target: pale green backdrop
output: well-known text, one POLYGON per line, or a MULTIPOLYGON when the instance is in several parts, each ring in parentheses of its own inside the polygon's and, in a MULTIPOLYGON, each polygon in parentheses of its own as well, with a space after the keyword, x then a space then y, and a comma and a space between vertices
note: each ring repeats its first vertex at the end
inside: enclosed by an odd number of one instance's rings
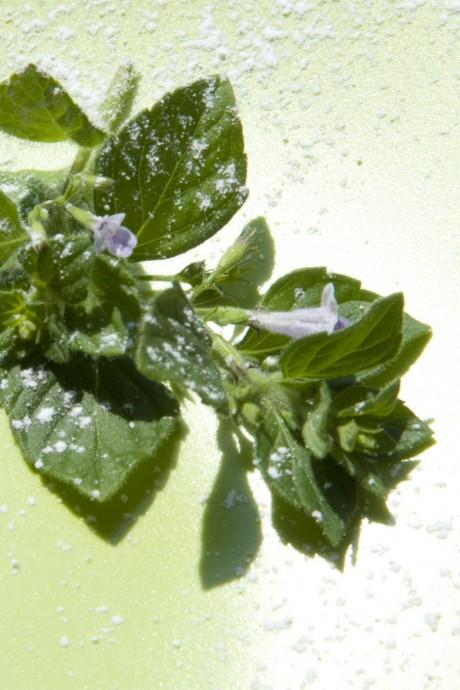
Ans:
MULTIPOLYGON (((323 690, 332 688, 360 690, 452 690, 459 686, 460 598, 458 486, 459 290, 459 179, 460 5, 458 0, 342 1, 271 0, 213 2, 198 0, 0 1, 0 78, 33 60, 59 78, 95 119, 104 90, 120 61, 130 57, 144 76, 135 108, 149 105, 165 91, 211 73, 228 73, 234 85, 243 122, 249 161, 250 199, 228 227, 205 246, 211 260, 251 217, 265 214, 276 238, 276 274, 303 265, 321 265, 359 277, 367 288, 385 294, 402 289, 410 313, 434 326, 434 340, 403 386, 403 397, 423 417, 434 417, 438 445, 426 453, 413 479, 395 493, 391 501, 397 527, 364 526, 358 563, 341 574, 317 558, 309 560, 279 543, 271 527, 269 498, 254 475, 248 478, 261 510, 259 526, 244 472, 230 473, 237 454, 227 436, 215 437, 216 422, 210 409, 189 405, 184 416, 188 430, 180 447, 168 449, 177 461, 166 485, 137 503, 133 496, 120 503, 111 540, 102 538, 86 522, 43 487, 38 476, 27 469, 15 447, 5 418, 1 417, 0 572, 1 690, 323 690), (205 561, 201 560, 203 514, 211 504, 226 539, 219 545, 219 530, 207 523, 205 561), (224 448, 225 459, 217 490, 208 501, 224 448), (245 575, 247 563, 263 532, 263 543, 245 575)), ((22 144, 0 137, 0 168, 58 167, 72 159, 71 147, 22 144)), ((173 265, 183 266, 189 257, 180 257, 173 265)))

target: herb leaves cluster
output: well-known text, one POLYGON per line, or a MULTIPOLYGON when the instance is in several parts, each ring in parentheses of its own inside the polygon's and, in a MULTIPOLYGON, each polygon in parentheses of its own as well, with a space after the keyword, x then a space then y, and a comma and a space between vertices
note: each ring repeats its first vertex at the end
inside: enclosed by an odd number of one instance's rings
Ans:
POLYGON ((128 120, 139 77, 129 64, 118 71, 101 108, 102 123, 96 127, 58 82, 31 64, 0 86, 0 128, 9 134, 37 142, 72 141, 78 146, 71 170, 0 173, 0 402, 9 416, 13 432, 26 461, 44 476, 73 486, 83 495, 103 504, 120 491, 130 473, 145 461, 156 463, 165 441, 177 431, 182 399, 193 393, 252 441, 254 462, 273 495, 275 524, 285 536, 293 524, 301 531, 314 524, 332 549, 348 543, 355 521, 388 513, 385 504, 389 491, 413 469, 410 459, 432 444, 432 430, 398 399, 400 378, 419 356, 430 337, 430 328, 405 314, 400 292, 383 298, 362 288, 358 280, 319 268, 302 268, 277 279, 262 296, 260 286, 269 278, 273 263, 273 242, 266 222, 260 218, 249 223, 213 269, 199 260, 172 276, 147 276, 141 262, 176 256, 214 236, 246 201, 246 161, 242 130, 230 82, 218 77, 204 79, 168 94, 152 107, 128 120), (329 287, 338 316, 337 330, 290 337, 289 330, 256 327, 258 313, 288 324, 291 318, 314 318, 329 287), (120 258, 95 247, 94 226, 121 216, 135 238, 130 258, 120 258), (235 324, 233 337, 224 339, 221 326, 235 324))

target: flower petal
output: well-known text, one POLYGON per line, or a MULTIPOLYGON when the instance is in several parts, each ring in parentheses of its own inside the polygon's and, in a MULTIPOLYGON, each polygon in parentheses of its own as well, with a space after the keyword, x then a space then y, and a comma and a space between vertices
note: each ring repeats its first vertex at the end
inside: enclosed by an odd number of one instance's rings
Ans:
POLYGON ((339 318, 338 313, 338 306, 335 296, 333 283, 328 283, 323 289, 320 307, 302 308, 286 311, 252 312, 249 322, 256 327, 296 339, 317 333, 324 332, 330 334, 349 325, 348 320, 339 318))
POLYGON ((109 221, 111 224, 114 223, 120 227, 124 220, 125 219, 126 213, 118 213, 110 216, 106 216, 105 219, 109 221))
POLYGON ((130 256, 137 244, 137 237, 127 228, 123 227, 119 227, 114 230, 110 229, 106 236, 106 249, 113 255, 122 258, 126 258, 130 256))

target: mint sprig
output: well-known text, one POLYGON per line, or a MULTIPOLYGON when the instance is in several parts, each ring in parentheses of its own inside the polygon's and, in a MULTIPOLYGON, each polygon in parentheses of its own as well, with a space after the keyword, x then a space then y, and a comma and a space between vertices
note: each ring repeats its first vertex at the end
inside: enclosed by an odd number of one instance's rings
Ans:
MULTIPOLYGON (((358 280, 319 268, 302 268, 279 278, 262 294, 273 267, 274 244, 265 219, 252 220, 212 268, 197 260, 174 275, 146 274, 140 261, 175 256, 209 239, 229 221, 246 199, 246 156, 233 91, 228 81, 216 76, 178 89, 127 121, 140 77, 129 63, 118 71, 101 106, 101 125, 96 127, 56 80, 32 65, 0 85, 0 128, 12 135, 37 141, 72 141, 79 147, 69 170, 0 172, 0 402, 10 418, 12 431, 27 463, 66 494, 68 485, 86 499, 110 507, 130 476, 145 462, 161 468, 165 441, 180 435, 180 405, 193 394, 215 410, 229 440, 232 428, 273 495, 273 524, 285 541, 339 560, 355 538, 362 518, 390 521, 385 502, 390 491, 413 470, 412 458, 433 443, 432 430, 398 399, 400 379, 418 357, 431 336, 429 327, 404 313, 401 293, 383 297, 362 288, 358 280), (225 338, 220 326, 235 325, 232 338, 225 338)), ((234 449, 225 456, 225 476, 233 471, 241 484, 242 465, 228 463, 236 454, 234 449)))

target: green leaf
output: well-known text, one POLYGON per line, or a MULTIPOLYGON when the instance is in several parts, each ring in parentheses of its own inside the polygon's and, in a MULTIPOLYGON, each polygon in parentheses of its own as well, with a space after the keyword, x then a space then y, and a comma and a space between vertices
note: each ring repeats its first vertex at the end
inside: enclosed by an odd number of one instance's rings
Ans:
POLYGON ((177 274, 177 277, 180 282, 185 282, 192 286, 197 286, 201 284, 205 280, 207 272, 206 273, 205 261, 197 261, 189 264, 177 274))
POLYGON ((357 438, 361 430, 353 418, 352 420, 338 426, 337 427, 337 434, 340 447, 344 450, 351 453, 354 449, 356 444, 357 438))
POLYGON ((39 170, 28 169, 11 172, 0 171, 0 188, 16 205, 22 218, 27 221, 29 212, 37 205, 57 197, 62 193, 64 185, 68 175, 68 170, 43 171, 39 170))
POLYGON ((140 76, 131 62, 127 62, 119 67, 116 72, 108 89, 108 93, 101 107, 101 115, 110 132, 114 132, 120 127, 130 114, 135 97, 137 93, 140 76))
POLYGON ((430 339, 432 334, 431 328, 427 325, 418 321, 406 314, 403 317, 402 341, 398 350, 394 357, 367 371, 361 372, 357 375, 357 379, 361 382, 367 385, 377 387, 383 386, 400 377, 404 374, 419 357, 430 339))
POLYGON ((123 262, 117 262, 105 255, 96 255, 89 276, 88 291, 84 303, 68 309, 66 321, 69 331, 69 339, 71 350, 95 357, 112 357, 124 355, 133 350, 134 340, 141 314, 139 296, 133 276, 124 266, 123 262))
POLYGON ((22 315, 25 307, 24 292, 17 290, 0 290, 0 352, 4 352, 13 348, 17 341, 18 337, 18 329, 23 319, 22 315))
POLYGON ((81 146, 92 147, 99 145, 104 140, 104 133, 94 126, 57 81, 33 65, 28 65, 22 72, 12 75, 9 80, 0 84, 0 128, 13 136, 39 142, 54 142, 72 140, 81 146))
POLYGON ((110 191, 95 190, 95 207, 98 214, 125 212, 125 224, 138 236, 138 244, 132 258, 139 261, 175 256, 201 243, 213 235, 230 219, 243 203, 247 194, 245 187, 246 165, 241 124, 236 113, 234 96, 230 83, 217 77, 209 80, 202 80, 168 94, 153 107, 140 113, 103 147, 99 154, 96 167, 97 173, 115 180, 110 191))
POLYGON ((360 385, 354 385, 343 390, 334 397, 333 403, 333 407, 337 412, 337 416, 340 418, 364 416, 384 417, 390 414, 394 408, 396 404, 399 391, 399 380, 379 390, 376 390, 366 386, 360 385))
POLYGON ((153 458, 163 443, 176 428, 177 405, 165 388, 144 378, 127 359, 95 361, 81 358, 73 361, 71 365, 62 366, 40 362, 22 368, 16 366, 5 372, 0 389, 0 402, 7 410, 14 435, 27 462, 46 477, 74 485, 84 495, 103 502, 120 490, 129 475, 140 463, 153 458))
MULTIPOLYGON (((318 306, 320 302, 323 289, 331 281, 334 285, 336 298, 340 305, 340 315, 348 315, 342 313, 342 303, 355 299, 367 300, 376 299, 376 295, 362 289, 358 280, 339 274, 329 273, 325 267, 315 267, 296 270, 283 276, 272 284, 261 302, 261 306, 269 310, 278 311, 288 311, 295 308, 318 306)), ((253 355, 268 355, 279 351, 291 340, 286 336, 280 335, 254 329, 250 329, 239 345, 240 349, 253 355)))
POLYGON ((21 265, 31 276, 37 285, 46 284, 45 302, 64 302, 69 304, 81 302, 86 296, 88 290, 89 278, 93 269, 96 255, 91 251, 92 241, 89 232, 80 232, 69 237, 60 234, 48 239, 46 244, 37 249, 30 243, 21 248, 18 254, 21 265))
POLYGON ((402 324, 403 297, 401 293, 396 293, 388 297, 379 299, 372 303, 367 312, 358 322, 342 330, 329 335, 320 333, 305 337, 293 342, 284 350, 280 360, 282 370, 286 378, 298 378, 329 379, 349 376, 387 360, 394 355, 400 345, 402 324))
POLYGON ((199 394, 205 403, 220 408, 226 406, 226 397, 220 372, 211 355, 211 339, 202 321, 194 312, 180 287, 177 285, 157 295, 148 306, 140 332, 136 360, 139 370, 145 375, 154 380, 171 382, 184 390, 189 389, 199 394))
POLYGON ((256 218, 247 224, 232 246, 224 253, 215 269, 193 292, 193 303, 200 306, 213 306, 230 304, 248 308, 256 306, 260 300, 260 295, 258 289, 270 276, 274 265, 274 243, 268 226, 264 218, 256 218))
POLYGON ((332 508, 324 491, 324 485, 319 483, 315 474, 315 466, 319 469, 323 461, 314 461, 309 452, 299 444, 279 414, 273 409, 265 415, 263 427, 257 432, 257 457, 265 480, 272 491, 296 509, 301 510, 306 517, 316 521, 331 545, 337 546, 345 536, 346 524, 337 511, 332 508))
POLYGON ((391 451, 391 457, 394 459, 404 459, 412 457, 420 453, 434 443, 433 432, 428 423, 420 419, 403 403, 398 400, 392 412, 382 422, 385 431, 395 439, 395 444, 391 451))
MULTIPOLYGON (((433 444, 433 433, 428 423, 421 420, 399 400, 395 400, 390 411, 384 416, 378 408, 375 413, 361 413, 362 406, 353 418, 338 415, 337 435, 339 443, 342 449, 348 452, 356 452, 369 458, 380 460, 401 460, 414 456, 433 444)), ((351 413, 353 408, 343 410, 351 413)))
POLYGON ((308 413, 307 418, 302 428, 302 437, 307 448, 312 453, 315 458, 322 459, 326 457, 331 450, 332 442, 332 438, 328 431, 328 425, 331 403, 331 397, 329 387, 323 382, 320 387, 319 392, 319 399, 313 410, 308 413))
POLYGON ((69 360, 73 353, 79 352, 94 357, 112 357, 125 355, 132 348, 141 313, 138 286, 129 266, 107 255, 99 255, 92 251, 92 239, 89 233, 85 232, 67 236, 60 234, 48 239, 46 244, 37 249, 30 244, 21 249, 20 256, 23 267, 28 271, 34 284, 34 303, 39 312, 35 321, 40 324, 40 345, 44 354, 54 362, 63 363, 69 360))
POLYGON ((17 260, 16 255, 12 255, 0 270, 0 290, 19 289, 27 289, 30 285, 30 280, 26 271, 22 268, 17 260))
POLYGON ((21 221, 18 210, 15 204, 4 192, 0 190, 0 266, 3 266, 20 246, 30 239, 21 221))
POLYGON ((410 461, 406 461, 402 462, 398 459, 390 458, 383 458, 376 460, 372 458, 368 458, 355 452, 343 452, 339 459, 340 463, 346 470, 359 484, 365 492, 383 500, 387 498, 390 492, 401 482, 405 480, 417 463, 410 461))

